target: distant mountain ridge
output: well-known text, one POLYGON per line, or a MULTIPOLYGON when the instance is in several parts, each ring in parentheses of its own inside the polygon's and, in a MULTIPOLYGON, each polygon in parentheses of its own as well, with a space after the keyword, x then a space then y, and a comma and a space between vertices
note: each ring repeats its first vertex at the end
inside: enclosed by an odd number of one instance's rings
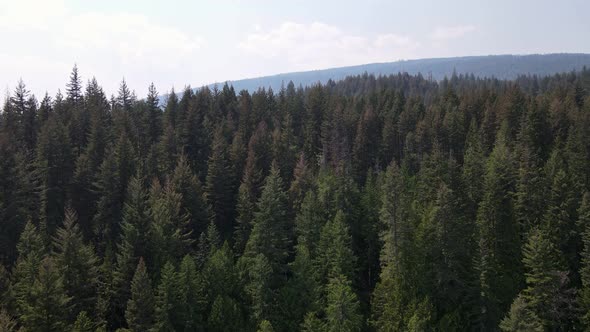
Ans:
MULTIPOLYGON (((233 86, 236 92, 247 90, 251 93, 262 87, 279 91, 282 85, 286 85, 292 80, 296 87, 300 85, 304 87, 319 83, 325 84, 329 79, 337 81, 352 76, 365 74, 386 75, 406 73, 413 75, 421 74, 426 78, 430 77, 435 80, 441 80, 450 76, 455 72, 459 74, 472 74, 477 77, 492 77, 503 80, 514 79, 521 75, 536 75, 541 77, 575 70, 579 71, 585 66, 590 68, 590 54, 578 53, 556 53, 552 54, 500 55, 473 56, 403 60, 392 62, 367 64, 318 70, 286 73, 260 77, 218 82, 206 85, 210 88, 218 87, 220 90, 225 83, 233 86)), ((161 104, 165 102, 167 95, 163 95, 159 97, 161 104)), ((183 92, 178 92, 179 98, 183 92)))
POLYGON ((253 92, 261 87, 270 87, 276 91, 280 89, 282 84, 287 84, 290 80, 297 86, 308 86, 319 82, 324 83, 331 79, 337 81, 349 76, 362 74, 387 75, 406 72, 415 75, 419 73, 426 77, 431 77, 435 80, 441 80, 452 75, 453 71, 459 74, 472 74, 478 77, 494 77, 500 79, 514 79, 520 75, 530 75, 545 76, 575 70, 580 70, 585 66, 590 68, 590 54, 574 53, 561 53, 557 54, 501 55, 473 56, 408 60, 402 60, 394 62, 367 64, 310 71, 294 72, 261 77, 213 83, 208 85, 211 89, 216 85, 220 88, 226 82, 234 87, 237 92, 243 89, 253 92))

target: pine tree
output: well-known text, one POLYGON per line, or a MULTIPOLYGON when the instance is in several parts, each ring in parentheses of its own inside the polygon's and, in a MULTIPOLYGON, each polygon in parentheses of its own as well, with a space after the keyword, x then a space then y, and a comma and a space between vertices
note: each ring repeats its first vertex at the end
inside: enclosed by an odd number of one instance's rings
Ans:
POLYGON ((113 150, 105 158, 100 168, 97 180, 94 184, 99 195, 97 206, 97 213, 94 217, 93 222, 97 242, 101 245, 97 247, 100 254, 109 249, 113 249, 115 245, 115 241, 118 237, 120 233, 120 223, 122 215, 123 203, 127 188, 128 183, 134 172, 135 167, 133 146, 124 132, 119 138, 113 150))
POLYGON ((283 188, 283 183, 277 167, 274 164, 270 173, 266 180, 264 188, 260 198, 257 204, 257 208, 254 216, 252 230, 246 245, 244 256, 253 258, 262 253, 268 260, 275 274, 281 274, 285 272, 286 266, 286 261, 289 256, 292 238, 291 222, 287 220, 288 216, 287 196, 283 188))
POLYGON ((540 332, 545 331, 541 322, 541 319, 532 311, 524 298, 519 295, 511 305, 508 316, 501 321, 500 326, 500 330, 508 332, 540 332))
POLYGON ((550 236, 543 230, 535 230, 530 235, 527 243, 523 249, 523 261, 525 268, 525 277, 527 285, 523 292, 524 298, 530 307, 541 320, 544 326, 550 329, 567 326, 573 317, 574 299, 574 294, 569 287, 569 279, 565 267, 565 261, 559 251, 552 242, 550 236))
POLYGON ((131 297, 128 302, 125 314, 125 318, 130 329, 137 332, 142 331, 148 331, 152 328, 154 324, 155 302, 150 279, 144 262, 143 258, 140 258, 139 263, 135 272, 131 285, 131 297))
POLYGON ((503 313, 507 311, 511 301, 516 295, 522 284, 521 278, 520 237, 513 213, 511 193, 514 189, 514 167, 512 157, 503 137, 500 135, 487 163, 486 175, 484 179, 484 195, 479 207, 477 216, 478 260, 478 271, 480 276, 481 298, 481 323, 485 326, 495 326, 500 322, 503 313))
POLYGON ((188 161, 184 155, 181 155, 175 169, 170 178, 170 186, 181 198, 181 207, 182 213, 187 215, 189 219, 189 228, 194 235, 199 234, 205 231, 210 219, 210 208, 207 202, 204 190, 200 181, 193 173, 189 166, 188 161))
POLYGON ((150 236, 149 243, 154 250, 153 255, 153 263, 154 271, 158 272, 163 265, 168 261, 177 262, 188 253, 193 245, 192 232, 189 225, 189 216, 181 210, 182 196, 169 186, 162 188, 156 180, 150 190, 150 215, 152 222, 150 229, 150 236))
POLYGON ((10 143, 9 139, 4 134, 0 134, 0 165, 0 262, 7 264, 11 264, 17 259, 16 245, 18 241, 19 235, 25 223, 25 214, 23 200, 27 198, 24 186, 19 177, 18 161, 15 149, 10 143))
POLYGON ((579 275, 580 273, 582 287, 580 291, 580 301, 582 312, 582 320, 586 325, 590 325, 590 193, 586 192, 583 197, 582 202, 578 211, 579 218, 578 221, 578 227, 583 231, 582 238, 583 248, 580 255, 581 257, 580 268, 579 275))
POLYGON ((197 271, 197 267, 194 260, 191 256, 187 255, 183 259, 180 265, 176 280, 174 280, 174 284, 180 297, 178 315, 181 328, 185 331, 201 331, 204 327, 203 319, 206 311, 206 304, 204 284, 201 274, 197 271))
POLYGON ((220 127, 216 132, 212 144, 212 151, 207 163, 208 167, 206 182, 206 194, 214 215, 217 226, 225 238, 229 238, 233 229, 232 220, 234 216, 233 210, 234 206, 234 191, 235 181, 233 177, 232 167, 230 163, 227 142, 220 127))
POLYGON ((18 258, 12 274, 12 290, 14 298, 16 301, 18 315, 21 316, 26 312, 28 303, 30 303, 32 289, 45 253, 45 245, 41 236, 37 228, 29 221, 25 226, 20 236, 17 246, 18 258))
POLYGON ((337 276, 330 279, 327 288, 326 326, 326 330, 331 332, 344 331, 361 331, 363 327, 363 319, 360 313, 360 304, 356 295, 352 290, 349 283, 345 277, 341 276, 337 276))
POLYGON ((301 205, 299 212, 296 216, 295 221, 295 233, 297 236, 297 244, 306 248, 312 254, 316 254, 316 249, 319 243, 321 230, 325 223, 325 213, 322 212, 321 202, 317 199, 317 195, 310 189, 305 196, 301 205))
POLYGON ((81 311, 78 315, 74 324, 72 328, 72 332, 91 332, 95 331, 95 325, 92 321, 88 316, 88 315, 85 311, 81 311))
POLYGON ((19 306, 22 311, 20 317, 23 326, 26 330, 37 331, 63 331, 67 327, 69 323, 66 319, 71 298, 66 295, 63 283, 63 279, 60 275, 53 258, 47 257, 40 263, 37 275, 30 289, 30 293, 26 301, 19 301, 19 306))
POLYGON ((257 332, 274 332, 274 330, 272 324, 267 320, 263 320, 259 325, 257 332))
POLYGON ((274 297, 273 299, 273 269, 268 259, 261 252, 256 256, 247 261, 246 282, 244 289, 250 300, 250 309, 252 322, 258 322, 266 319, 270 319, 272 314, 274 297))
POLYGON ((96 256, 92 247, 84 243, 83 237, 76 221, 77 218, 74 211, 68 209, 62 226, 56 231, 56 235, 54 239, 54 253, 56 266, 63 279, 63 285, 67 295, 71 297, 69 318, 73 320, 77 314, 82 311, 89 312, 94 312, 97 294, 98 259, 96 256))
POLYGON ((51 236, 64 217, 64 208, 68 191, 74 164, 69 138, 63 125, 57 118, 51 118, 40 131, 38 143, 36 150, 36 161, 38 174, 41 187, 40 193, 41 209, 40 216, 43 228, 51 236))
POLYGON ((181 325, 178 317, 180 304, 180 289, 176 288, 175 280, 177 279, 177 274, 173 265, 168 261, 163 267, 160 273, 160 283, 157 289, 155 304, 155 324, 152 331, 163 331, 161 332, 175 331, 179 330, 181 325))
POLYGON ((352 156, 355 178, 359 184, 365 183, 366 170, 373 165, 377 156, 378 140, 378 136, 379 130, 377 120, 373 109, 369 106, 363 113, 358 123, 354 144, 353 145, 352 156))
POLYGON ((352 239, 345 221, 344 213, 339 210, 333 220, 327 222, 322 229, 320 238, 320 242, 318 246, 318 254, 316 264, 316 268, 322 281, 325 282, 330 278, 334 278, 338 276, 342 276, 350 280, 355 277, 356 267, 356 258, 352 249, 352 239))
POLYGON ((149 144, 156 143, 162 132, 162 112, 159 106, 159 100, 158 93, 154 84, 152 82, 148 89, 148 95, 146 100, 148 108, 144 115, 144 119, 148 133, 147 134, 149 138, 149 144))

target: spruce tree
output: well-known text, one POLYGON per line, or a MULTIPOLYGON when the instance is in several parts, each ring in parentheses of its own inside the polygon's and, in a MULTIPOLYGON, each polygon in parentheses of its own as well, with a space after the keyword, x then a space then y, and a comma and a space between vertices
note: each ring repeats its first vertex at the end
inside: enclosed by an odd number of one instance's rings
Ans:
POLYGON ((69 318, 73 320, 79 312, 83 311, 88 312, 95 312, 95 305, 97 297, 97 293, 98 259, 95 254, 92 246, 88 245, 84 242, 82 234, 77 224, 77 217, 71 209, 68 209, 63 224, 57 231, 54 240, 54 252, 55 262, 63 281, 63 285, 67 295, 71 297, 69 318))
POLYGON ((287 195, 283 188, 283 182, 281 178, 277 167, 274 164, 270 173, 265 182, 264 189, 258 202, 256 211, 254 215, 252 230, 248 239, 245 249, 244 257, 254 258, 259 254, 263 254, 268 260, 275 274, 281 274, 285 272, 287 260, 291 249, 292 234, 291 223, 288 217, 287 195))
POLYGON ((162 268, 160 274, 160 284, 158 285, 155 299, 155 324, 152 331, 170 332, 179 330, 181 326, 181 322, 177 315, 179 314, 180 304, 180 289, 176 288, 175 282, 177 278, 177 274, 173 265, 168 261, 162 268))
POLYGON ((155 310, 155 301, 152 288, 151 283, 143 258, 140 259, 131 284, 131 297, 127 304, 127 308, 125 312, 125 318, 130 329, 135 332, 144 331, 148 331, 154 326, 155 310))
POLYGON ((327 288, 326 326, 326 330, 331 332, 344 331, 361 331, 363 327, 363 319, 360 313, 360 304, 356 295, 352 290, 350 286, 350 282, 343 276, 339 275, 330 279, 327 288))
POLYGON ((88 316, 88 315, 85 311, 81 311, 78 315, 75 322, 74 323, 72 328, 72 332, 91 332, 95 331, 95 325, 92 321, 88 316))
POLYGON ((19 306, 21 309, 20 319, 24 328, 33 331, 63 331, 71 322, 67 321, 67 315, 71 298, 66 295, 63 283, 63 279, 58 270, 54 261, 51 257, 46 257, 41 262, 39 266, 38 272, 30 289, 26 301, 19 300, 19 306))
POLYGON ((234 216, 233 210, 234 208, 234 186, 236 186, 229 158, 227 142, 220 127, 216 132, 212 143, 211 154, 207 163, 208 167, 206 181, 206 194, 210 205, 211 205, 216 224, 225 239, 229 238, 233 230, 232 220, 234 216))
POLYGON ((496 326, 500 321, 504 312, 508 311, 510 302, 516 295, 522 284, 520 237, 513 211, 511 193, 514 189, 514 167, 511 153, 505 142, 505 138, 500 134, 487 163, 486 175, 484 179, 484 194, 478 210, 477 220, 478 255, 477 260, 481 291, 481 317, 480 323, 484 326, 496 326))

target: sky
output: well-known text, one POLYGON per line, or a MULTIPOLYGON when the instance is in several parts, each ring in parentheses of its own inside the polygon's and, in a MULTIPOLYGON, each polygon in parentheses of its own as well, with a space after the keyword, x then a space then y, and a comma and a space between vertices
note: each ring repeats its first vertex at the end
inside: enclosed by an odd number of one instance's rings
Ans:
POLYGON ((178 91, 188 85, 196 87, 211 83, 283 73, 371 63, 423 58, 497 54, 568 53, 590 53, 590 21, 587 17, 590 7, 589 0, 460 0, 442 1, 406 0, 365 0, 361 1, 333 0, 217 0, 207 1, 185 0, 175 1, 123 0, 80 1, 60 0, 0 0, 0 89, 11 93, 20 78, 40 100, 46 92, 53 96, 60 88, 62 92, 75 63, 84 82, 94 77, 109 95, 116 92, 122 78, 142 98, 152 81, 163 95, 173 87, 178 91))

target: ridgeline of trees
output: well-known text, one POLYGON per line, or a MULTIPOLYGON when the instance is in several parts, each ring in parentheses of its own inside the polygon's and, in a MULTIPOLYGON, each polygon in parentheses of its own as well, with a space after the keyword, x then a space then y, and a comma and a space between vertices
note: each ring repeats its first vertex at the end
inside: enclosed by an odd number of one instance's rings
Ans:
POLYGON ((0 331, 496 331, 574 331, 590 327, 590 71, 504 81, 455 75, 438 83, 406 74, 377 77, 365 75, 298 89, 292 83, 278 91, 235 92, 231 86, 194 91, 188 86, 179 97, 172 91, 163 106, 152 84, 146 98, 137 98, 123 80, 117 95, 108 98, 94 78, 84 85, 74 67, 65 93, 37 100, 21 81, 5 102, 0 120, 0 331))

